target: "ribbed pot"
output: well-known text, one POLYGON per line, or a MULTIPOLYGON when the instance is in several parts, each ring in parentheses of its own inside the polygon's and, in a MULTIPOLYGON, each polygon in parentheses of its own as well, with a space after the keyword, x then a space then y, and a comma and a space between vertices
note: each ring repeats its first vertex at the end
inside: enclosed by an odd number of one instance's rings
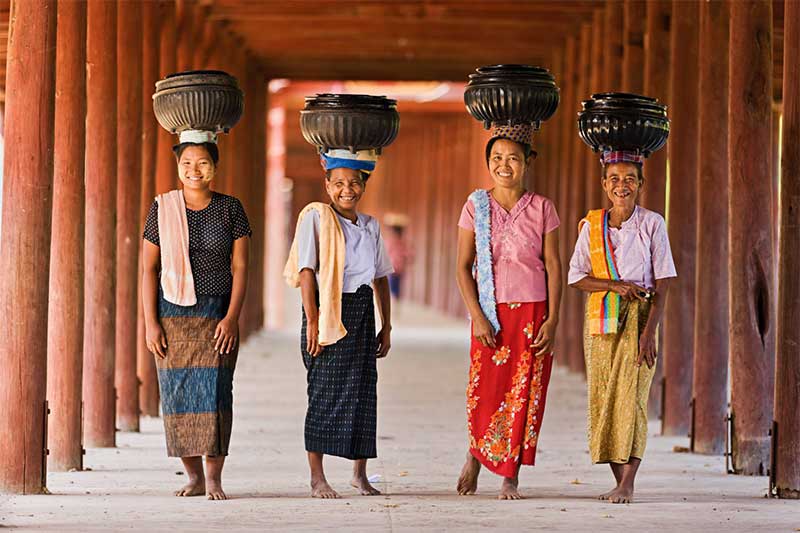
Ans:
POLYGON ((465 90, 464 99, 467 110, 473 117, 482 122, 487 129, 493 124, 511 124, 532 123, 537 130, 541 122, 545 121, 553 115, 559 105, 559 89, 552 74, 545 68, 523 65, 494 65, 479 68, 469 76, 470 80, 465 90))
POLYGON ((300 124, 302 133, 306 141, 319 147, 322 152, 331 149, 348 149, 352 151, 367 149, 379 149, 393 143, 399 130, 399 117, 396 107, 396 101, 381 96, 359 95, 319 94, 312 97, 305 97, 305 107, 301 111, 300 124))
POLYGON ((656 99, 630 93, 598 93, 582 103, 583 110, 578 114, 578 125, 580 138, 596 152, 610 150, 638 151, 646 157, 663 147, 668 138, 670 125, 666 110, 666 105, 659 104, 656 99))
POLYGON ((153 106, 156 117, 161 126, 172 133, 177 133, 190 129, 228 132, 240 119, 244 110, 244 95, 235 77, 221 71, 188 71, 169 75, 164 79, 156 82, 156 92, 153 96, 153 106))

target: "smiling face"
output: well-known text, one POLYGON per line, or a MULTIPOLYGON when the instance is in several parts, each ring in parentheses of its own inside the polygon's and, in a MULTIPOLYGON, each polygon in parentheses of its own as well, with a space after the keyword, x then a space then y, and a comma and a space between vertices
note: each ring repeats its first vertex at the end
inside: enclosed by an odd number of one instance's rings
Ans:
POLYGON ((326 191, 337 210, 341 212, 354 212, 359 201, 365 190, 366 185, 363 179, 360 171, 347 168, 335 168, 330 170, 330 174, 325 183, 326 191))
POLYGON ((642 187, 642 182, 637 166, 631 163, 615 163, 605 166, 605 175, 602 180, 602 184, 603 188, 614 207, 628 209, 632 209, 635 205, 640 191, 642 187))
POLYGON ((507 188, 521 188, 526 170, 528 161, 525 156, 523 148, 520 144, 506 139, 498 139, 493 143, 489 157, 488 164, 491 176, 497 186, 507 188))
POLYGON ((184 187, 191 189, 207 189, 214 178, 216 167, 210 154, 203 146, 196 146, 192 145, 185 148, 181 154, 178 163, 178 167, 179 177, 184 187))

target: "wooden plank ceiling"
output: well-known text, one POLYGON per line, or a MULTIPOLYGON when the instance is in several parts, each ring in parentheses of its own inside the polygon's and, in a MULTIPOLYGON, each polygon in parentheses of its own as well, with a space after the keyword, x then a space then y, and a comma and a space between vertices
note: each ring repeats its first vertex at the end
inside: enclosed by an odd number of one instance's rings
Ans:
MULTIPOLYGON (((177 0, 186 4, 199 3, 207 17, 224 33, 236 35, 263 66, 267 78, 330 80, 446 80, 463 82, 476 66, 499 63, 524 63, 548 66, 554 50, 563 46, 567 35, 577 35, 581 24, 592 20, 593 13, 606 3, 601 0, 235 0, 177 0)), ((780 99, 782 76, 783 26, 783 0, 774 0, 774 87, 776 99, 780 99)), ((0 0, 0 102, 4 101, 10 0, 0 0)))
POLYGON ((464 80, 478 65, 502 63, 549 64, 553 50, 563 45, 566 35, 577 33, 581 23, 591 21, 594 9, 604 6, 603 0, 538 1, 522 0, 387 0, 378 1, 350 0, 298 0, 255 2, 247 0, 202 0, 208 5, 211 18, 225 23, 230 30, 241 36, 252 52, 261 59, 269 77, 301 79, 464 80))

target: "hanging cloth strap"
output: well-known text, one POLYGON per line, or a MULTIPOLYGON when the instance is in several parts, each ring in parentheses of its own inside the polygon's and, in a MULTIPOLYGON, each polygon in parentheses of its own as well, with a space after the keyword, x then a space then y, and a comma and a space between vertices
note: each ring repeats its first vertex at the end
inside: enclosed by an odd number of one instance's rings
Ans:
POLYGON ((189 234, 185 200, 181 190, 173 190, 157 196, 158 210, 158 220, 161 266, 161 278, 160 282, 165 300, 180 306, 194 306, 197 302, 194 281, 189 255, 189 234))
POLYGON ((480 306, 485 316, 492 326, 496 335, 501 330, 497 315, 491 243, 491 211, 489 194, 487 190, 477 189, 468 198, 474 206, 474 219, 476 254, 476 260, 472 275, 476 278, 480 306))
MULTIPOLYGON (((585 222, 589 224, 590 261, 591 261, 593 277, 600 279, 619 280, 620 278, 613 254, 613 248, 611 243, 608 222, 608 209, 590 210, 586 217, 579 222, 579 232, 585 222)), ((612 291, 592 292, 588 299, 589 329, 590 335, 616 334, 618 330, 618 324, 620 305, 620 295, 612 291)))

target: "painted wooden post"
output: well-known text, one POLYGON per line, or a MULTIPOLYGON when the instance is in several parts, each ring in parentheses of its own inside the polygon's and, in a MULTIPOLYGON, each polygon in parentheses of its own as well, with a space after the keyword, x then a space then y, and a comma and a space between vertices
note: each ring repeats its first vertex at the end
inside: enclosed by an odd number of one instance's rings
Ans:
POLYGON ((728 8, 725 0, 716 0, 702 3, 700 20, 699 125, 699 153, 697 195, 697 252, 693 380, 693 404, 692 443, 694 452, 705 454, 722 454, 725 448, 726 429, 728 362, 728 159, 727 143, 728 131, 728 8))
POLYGON ((2 227, 0 242, 0 309, 4 318, 0 323, 0 339, 4 361, 0 376, 0 402, 6 409, 0 419, 0 492, 34 494, 45 492, 45 447, 47 338, 49 261, 50 253, 53 170, 53 139, 56 48, 56 3, 51 0, 15 1, 11 3, 6 82, 2 227))
MULTIPOLYGON (((176 56, 177 34, 175 30, 176 16, 176 8, 174 0, 168 0, 160 5, 159 14, 161 25, 160 29, 159 72, 162 79, 167 75, 176 72, 176 56)), ((175 137, 159 126, 157 136, 156 169, 156 186, 155 193, 160 194, 174 189, 178 187, 177 167, 174 155, 171 149, 176 141, 175 137)))
POLYGON ((796 499, 800 498, 800 385, 800 330, 797 326, 797 317, 800 312, 800 285, 797 274, 800 267, 800 154, 797 148, 800 143, 800 2, 786 2, 784 10, 783 109, 781 211, 778 324, 775 401, 774 417, 776 430, 773 463, 775 484, 778 497, 796 499))
POLYGON ((617 30, 624 25, 624 3, 617 0, 612 0, 605 3, 604 16, 605 21, 603 47, 604 64, 602 86, 602 92, 616 91, 622 89, 623 75, 623 58, 624 54, 623 33, 617 30))
MULTIPOLYGON (((672 5, 671 0, 653 0, 646 3, 646 29, 644 43, 644 95, 657 98, 661 103, 673 103, 668 94, 671 68, 670 59, 670 36, 672 5)), ((645 207, 664 215, 666 207, 667 150, 662 149, 651 155, 645 163, 644 170, 646 181, 641 203, 645 207)), ((688 4, 682 4, 679 9, 691 11, 688 4)))
POLYGON ((142 65, 143 61, 142 32, 142 3, 137 0, 121 0, 117 7, 117 64, 126 66, 119 69, 117 80, 117 100, 125 104, 117 106, 117 204, 116 325, 116 358, 115 381, 118 397, 116 413, 119 429, 125 431, 139 431, 139 384, 137 376, 137 332, 136 328, 139 248, 141 239, 140 224, 142 145, 142 65))
POLYGON ((85 243, 86 247, 83 392, 84 398, 84 438, 89 447, 115 447, 115 296, 117 132, 117 86, 116 53, 117 4, 100 0, 89 0, 87 7, 87 84, 86 149, 86 216, 85 243))
POLYGON ((48 319, 48 373, 47 396, 51 413, 48 430, 49 468, 57 471, 82 470, 82 386, 84 295, 84 241, 85 197, 84 172, 86 97, 86 2, 59 2, 57 9, 57 37, 53 200, 48 319))
MULTIPOLYGON (((143 49, 141 99, 142 133, 142 151, 140 220, 140 228, 144 227, 145 220, 154 199, 155 191, 157 148, 157 140, 159 127, 152 110, 152 95, 155 89, 155 83, 159 78, 160 27, 159 6, 154 2, 143 2, 142 7, 142 33, 143 49)), ((142 237, 140 232, 138 239, 140 250, 140 265, 137 295, 137 376, 140 384, 139 403, 141 414, 148 416, 159 416, 159 392, 155 362, 153 356, 146 347, 144 321, 141 293, 141 255, 142 237)))
MULTIPOLYGON (((581 100, 589 98, 591 94, 601 92, 603 60, 602 54, 603 48, 603 40, 606 33, 604 29, 604 10, 595 10, 591 29, 590 70, 588 90, 581 96, 581 100)), ((599 158, 597 154, 585 147, 584 151, 586 160, 584 182, 585 180, 585 198, 584 202, 586 210, 599 208, 605 204, 603 191, 601 186, 599 158)))
POLYGON ((769 433, 773 412, 775 325, 772 301, 775 297, 773 274, 773 255, 771 147, 770 119, 772 94, 772 6, 769 0, 744 0, 730 3, 729 100, 729 258, 731 406, 733 421, 733 466, 735 473, 764 476, 769 465, 770 451, 769 433))
MULTIPOLYGON (((570 227, 570 221, 574 221, 574 214, 571 208, 570 191, 572 184, 572 155, 576 140, 577 130, 571 109, 574 110, 577 95, 575 79, 578 57, 577 39, 572 35, 566 39, 563 81, 561 85, 563 91, 560 105, 562 114, 561 147, 560 156, 562 172, 562 178, 559 183, 557 204, 562 222, 559 244, 563 266, 567 265, 574 247, 574 237, 577 232, 570 227)), ((581 348, 575 345, 576 340, 573 322, 580 317, 572 314, 574 310, 569 304, 573 289, 566 289, 562 297, 561 317, 559 325, 560 353, 564 355, 564 363, 571 369, 577 366, 575 352, 581 348)))
POLYGON ((698 142, 698 108, 699 86, 698 68, 699 22, 699 4, 687 6, 678 0, 674 0, 671 37, 670 110, 671 130, 678 133, 670 136, 667 147, 670 163, 670 195, 668 221, 671 248, 679 278, 672 285, 666 304, 662 330, 664 338, 663 357, 664 379, 664 416, 662 420, 662 433, 668 435, 687 435, 690 427, 694 322, 696 233, 698 142))
POLYGON ((646 14, 645 2, 638 0, 624 0, 623 31, 622 89, 627 92, 642 93, 644 84, 644 29, 646 14))

